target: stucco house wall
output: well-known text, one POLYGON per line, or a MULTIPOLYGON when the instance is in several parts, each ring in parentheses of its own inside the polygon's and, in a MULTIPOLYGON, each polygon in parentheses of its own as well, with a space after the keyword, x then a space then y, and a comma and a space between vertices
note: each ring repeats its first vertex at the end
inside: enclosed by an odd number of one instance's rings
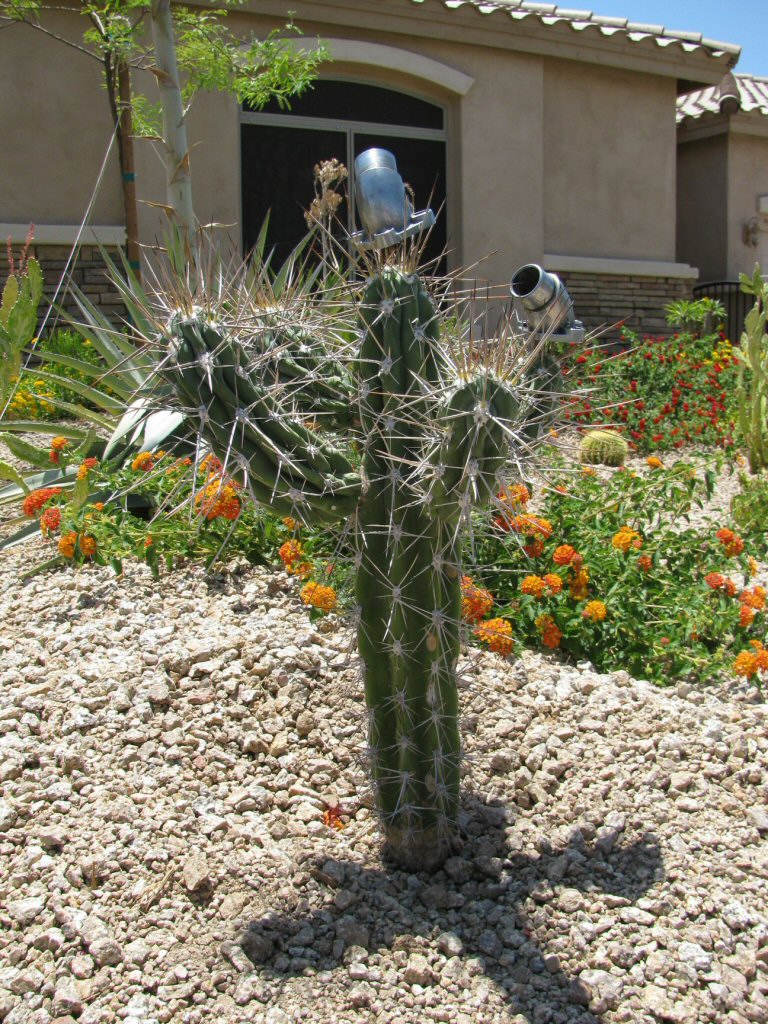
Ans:
MULTIPOLYGON (((524 262, 536 261, 561 274, 579 303, 579 313, 592 325, 625 317, 650 330, 654 307, 689 290, 698 273, 675 254, 675 100, 683 82, 716 83, 739 52, 688 33, 673 39, 659 26, 634 26, 621 19, 580 18, 572 12, 508 2, 490 8, 470 0, 459 7, 437 0, 255 0, 228 20, 234 31, 262 33, 285 22, 289 8, 307 39, 330 38, 335 59, 320 72, 325 76, 384 85, 442 104, 446 109, 449 268, 483 262, 477 272, 504 292, 512 272, 524 262)), ((20 100, 11 114, 19 126, 19 144, 0 170, 0 224, 20 233, 30 219, 42 227, 38 238, 66 245, 82 217, 112 130, 96 64, 20 26, 0 33, 0 83, 20 100)), ((203 94, 195 100, 188 122, 196 213, 203 223, 218 223, 221 245, 240 245, 240 110, 233 97, 203 94)), ((122 227, 117 163, 113 154, 89 219, 102 241, 120 243, 122 227)), ((141 200, 158 203, 165 201, 164 172, 157 145, 142 140, 136 152, 137 186, 141 200)), ((161 237, 162 223, 155 207, 140 206, 141 240, 149 246, 161 237)), ((77 40, 83 25, 74 15, 60 15, 56 29, 77 40)), ((155 83, 147 73, 137 83, 153 96, 155 83)))
POLYGON ((752 274, 757 261, 768 276, 768 80, 740 74, 727 74, 718 85, 696 90, 678 98, 678 260, 695 260, 700 270, 700 292, 723 301, 728 313, 731 336, 740 337, 745 316, 751 302, 739 289, 739 274, 752 274))
POLYGON ((678 258, 685 253, 695 258, 701 280, 720 280, 725 268, 727 240, 728 148, 726 136, 721 134, 680 145, 678 152, 677 225, 678 258))
POLYGON ((717 86, 701 89, 681 97, 678 102, 678 259, 699 261, 702 280, 737 280, 740 273, 752 273, 756 260, 760 259, 768 274, 768 80, 746 75, 729 75, 717 86))

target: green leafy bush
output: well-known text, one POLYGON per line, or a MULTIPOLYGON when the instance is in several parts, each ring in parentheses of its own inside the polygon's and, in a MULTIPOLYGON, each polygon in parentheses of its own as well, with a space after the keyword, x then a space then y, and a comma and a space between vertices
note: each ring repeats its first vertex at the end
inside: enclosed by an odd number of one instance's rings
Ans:
POLYGON ((731 516, 747 542, 755 548, 756 553, 764 554, 768 553, 768 475, 764 474, 753 476, 739 473, 740 491, 731 501, 731 516))
POLYGON ((67 381, 96 388, 106 395, 115 394, 108 386, 98 381, 98 369, 108 370, 107 365, 89 340, 76 332, 67 330, 56 330, 49 336, 39 341, 27 369, 22 371, 7 410, 7 417, 11 420, 58 420, 71 415, 60 403, 73 405, 82 404, 87 408, 95 408, 94 404, 67 386, 67 381), (87 374, 75 366, 57 360, 53 363, 47 359, 48 355, 87 364, 95 369, 95 375, 87 374))
POLYGON ((52 449, 57 465, 76 474, 74 491, 52 486, 36 489, 22 501, 22 511, 26 518, 39 520, 41 531, 50 544, 50 560, 37 570, 65 562, 109 564, 120 573, 123 559, 134 558, 147 562, 156 575, 162 565, 172 566, 182 558, 212 563, 225 547, 229 556, 244 555, 255 561, 265 561, 265 554, 278 540, 275 525, 261 514, 222 470, 220 463, 211 456, 201 460, 197 471, 189 458, 176 458, 162 451, 141 453, 121 467, 105 469, 95 457, 73 459, 67 454, 71 447, 65 438, 55 438, 52 449))
POLYGON ((662 684, 681 679, 701 681, 717 675, 751 640, 765 636, 764 592, 747 584, 754 567, 743 540, 727 527, 701 531, 680 527, 694 504, 700 503, 713 483, 712 472, 701 473, 682 461, 668 470, 653 456, 646 476, 621 469, 605 479, 588 469, 576 479, 563 474, 562 482, 546 491, 539 514, 526 512, 526 500, 502 500, 502 509, 489 524, 478 523, 478 536, 493 526, 486 540, 476 542, 478 564, 487 566, 473 582, 490 592, 497 607, 493 614, 511 620, 517 642, 525 646, 560 649, 578 659, 587 658, 601 670, 623 669, 662 684))

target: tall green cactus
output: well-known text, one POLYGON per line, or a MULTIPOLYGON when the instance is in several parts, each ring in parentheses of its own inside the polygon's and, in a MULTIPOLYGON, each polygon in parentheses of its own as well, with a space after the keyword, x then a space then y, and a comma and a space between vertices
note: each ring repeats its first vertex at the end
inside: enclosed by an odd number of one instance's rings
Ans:
POLYGON ((17 274, 11 273, 5 282, 0 303, 0 415, 2 414, 9 399, 16 379, 21 371, 22 351, 34 336, 37 324, 37 310, 43 293, 43 275, 39 264, 33 257, 22 261, 22 267, 17 274))
POLYGON ((753 277, 741 274, 741 290, 755 297, 755 305, 747 314, 740 347, 734 347, 733 354, 738 363, 738 389, 739 429, 747 449, 749 467, 752 474, 757 474, 768 468, 768 333, 766 329, 768 321, 768 283, 762 279, 760 266, 756 265, 753 277))
MULTIPOLYGON (((355 382, 363 459, 359 475, 341 452, 299 422, 295 403, 280 404, 284 395, 271 349, 290 354, 296 335, 286 341, 272 332, 267 344, 243 343, 203 314, 170 318, 170 352, 161 371, 190 415, 198 414, 201 434, 257 500, 305 522, 321 525, 349 519, 356 532, 356 610, 358 641, 369 719, 369 757, 377 805, 389 853, 408 869, 434 869, 446 857, 457 820, 460 776, 460 749, 456 671, 461 639, 460 540, 473 506, 491 501, 500 488, 512 438, 526 445, 547 413, 548 397, 535 401, 515 359, 505 372, 490 364, 504 365, 504 351, 485 365, 469 359, 459 367, 441 339, 436 310, 419 276, 384 263, 367 282, 360 309, 360 345, 346 378, 355 382)), ((306 362, 308 395, 321 379, 325 387, 335 374, 306 362)), ((321 341, 306 339, 309 352, 323 351, 321 341)))

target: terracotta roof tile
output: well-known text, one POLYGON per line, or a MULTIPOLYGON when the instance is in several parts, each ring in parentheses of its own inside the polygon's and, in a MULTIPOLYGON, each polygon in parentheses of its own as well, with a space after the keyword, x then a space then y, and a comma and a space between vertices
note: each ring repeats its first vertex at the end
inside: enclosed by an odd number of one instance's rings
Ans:
MULTIPOLYGON (((576 31, 595 30, 604 35, 624 34, 633 42, 640 42, 650 38, 661 47, 678 46, 685 52, 703 51, 712 57, 737 56, 741 51, 740 46, 705 38, 699 33, 688 31, 668 29, 664 25, 633 22, 626 18, 599 15, 589 10, 575 9, 535 0, 435 0, 451 11, 470 6, 486 17, 506 13, 512 20, 521 21, 531 17, 549 25, 566 22, 576 31)), ((414 4, 425 0, 412 0, 414 4)))
MULTIPOLYGON (((728 77, 731 87, 735 84, 741 112, 756 112, 768 116, 768 78, 752 76, 747 74, 731 73, 728 77)), ((678 122, 688 119, 696 119, 708 114, 719 114, 723 83, 719 85, 706 87, 689 93, 678 98, 677 105, 677 118, 678 122)))

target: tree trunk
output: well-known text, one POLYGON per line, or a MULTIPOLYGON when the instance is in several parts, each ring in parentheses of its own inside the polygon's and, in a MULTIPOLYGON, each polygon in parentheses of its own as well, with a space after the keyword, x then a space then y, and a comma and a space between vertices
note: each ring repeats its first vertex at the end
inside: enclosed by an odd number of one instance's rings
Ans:
POLYGON ((126 242, 129 263, 140 282, 141 277, 137 198, 135 178, 134 147, 131 101, 131 89, 130 68, 122 61, 117 67, 118 92, 120 109, 119 134, 121 141, 121 164, 123 200, 126 224, 126 242))
POLYGON ((176 223, 182 234, 188 260, 194 273, 197 262, 196 225, 192 203, 190 163, 182 98, 177 65, 170 0, 151 0, 151 20, 156 63, 153 71, 157 79, 160 90, 167 173, 167 201, 176 219, 176 223))

